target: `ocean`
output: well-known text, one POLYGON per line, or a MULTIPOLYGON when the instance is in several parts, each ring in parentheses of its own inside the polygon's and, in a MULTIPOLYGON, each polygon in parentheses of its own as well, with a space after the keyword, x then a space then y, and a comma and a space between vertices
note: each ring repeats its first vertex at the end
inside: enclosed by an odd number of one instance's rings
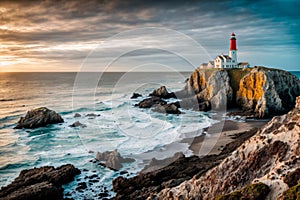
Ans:
MULTIPOLYGON (((105 185, 111 189, 111 180, 119 174, 90 161, 95 158, 96 152, 100 152, 117 149, 123 157, 133 157, 137 161, 127 165, 123 168, 132 175, 140 170, 153 158, 162 159, 171 156, 175 153, 181 151, 186 155, 193 154, 188 148, 188 144, 178 142, 185 138, 203 134, 201 130, 215 122, 205 113, 186 110, 184 115, 169 115, 153 112, 149 109, 140 109, 133 106, 142 99, 130 99, 133 92, 138 92, 145 96, 161 85, 165 85, 170 92, 182 89, 190 73, 161 72, 141 73, 137 72, 127 73, 116 73, 112 72, 103 74, 87 73, 80 74, 74 73, 0 73, 0 187, 9 184, 19 173, 23 169, 48 165, 58 166, 68 163, 74 164, 79 169, 86 169, 90 172, 97 173, 101 178, 101 182, 92 186, 97 187, 105 185), (24 116, 27 111, 38 107, 46 107, 56 111, 64 118, 65 122, 61 124, 57 124, 35 129, 13 129, 20 117, 24 116), (88 127, 82 128, 73 128, 68 126, 78 120, 88 127), (88 80, 99 78, 95 87, 88 80), (79 81, 81 76, 88 79, 83 83, 79 81), (79 113, 82 117, 74 118, 74 113, 79 113), (86 116, 91 113, 97 116, 86 116)), ((75 183, 66 186, 66 192, 73 193, 78 198, 74 192, 75 183)), ((93 198, 92 194, 85 193, 85 197, 93 198)))
MULTIPOLYGON (((134 163, 126 164, 122 170, 126 170, 132 176, 144 167, 152 158, 161 159, 171 156, 175 153, 181 151, 187 156, 192 155, 187 143, 179 142, 183 139, 201 135, 204 128, 216 123, 207 113, 184 110, 184 115, 169 115, 153 112, 149 109, 140 109, 133 106, 142 99, 130 99, 133 92, 138 92, 145 96, 161 85, 165 85, 171 93, 183 88, 190 72, 179 73, 171 72, 150 72, 144 73, 134 72, 130 73, 114 72, 108 72, 103 74, 87 73, 80 74, 76 73, 0 73, 0 187, 9 184, 19 173, 23 169, 48 165, 59 166, 63 164, 70 163, 81 169, 88 169, 81 176, 86 176, 93 173, 99 174, 101 180, 98 184, 89 185, 92 189, 86 191, 83 195, 75 192, 76 181, 65 186, 65 192, 71 193, 75 198, 94 198, 92 190, 104 186, 111 190, 111 180, 118 176, 118 173, 102 167, 90 161, 95 158, 96 152, 110 151, 116 149, 125 157, 131 157, 135 159, 134 163), (65 123, 30 130, 26 129, 21 130, 13 129, 20 117, 24 116, 28 110, 42 106, 57 111, 64 119, 65 123), (82 128, 76 128, 68 127, 76 121, 80 121, 88 127, 82 128), (74 118, 74 113, 79 113, 82 117, 74 118), (96 80, 97 85, 93 85, 91 79, 96 80), (87 116, 92 113, 96 115, 87 116)), ((292 73, 300 78, 300 72, 290 72, 292 73)))

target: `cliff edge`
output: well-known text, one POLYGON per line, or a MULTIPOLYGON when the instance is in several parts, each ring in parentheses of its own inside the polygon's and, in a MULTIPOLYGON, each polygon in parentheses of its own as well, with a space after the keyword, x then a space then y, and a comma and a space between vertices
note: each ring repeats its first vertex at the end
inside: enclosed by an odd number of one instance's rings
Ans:
POLYGON ((198 102, 210 101, 211 108, 216 110, 237 107, 249 116, 253 116, 258 118, 262 118, 286 113, 294 107, 296 97, 300 95, 300 80, 295 76, 288 72, 281 70, 262 67, 253 67, 255 68, 237 69, 196 69, 187 81, 184 89, 176 93, 176 96, 182 100, 183 105, 186 99, 197 98, 198 102))

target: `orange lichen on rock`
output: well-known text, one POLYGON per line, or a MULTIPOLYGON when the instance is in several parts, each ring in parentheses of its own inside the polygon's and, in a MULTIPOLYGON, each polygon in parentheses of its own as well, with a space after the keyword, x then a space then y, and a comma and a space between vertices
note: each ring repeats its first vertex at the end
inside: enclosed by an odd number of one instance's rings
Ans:
POLYGON ((247 75, 243 78, 241 79, 238 92, 237 93, 237 101, 242 105, 245 110, 255 108, 258 101, 262 98, 264 98, 264 94, 265 94, 264 88, 266 83, 266 76, 264 72, 258 71, 260 72, 253 72, 247 75))

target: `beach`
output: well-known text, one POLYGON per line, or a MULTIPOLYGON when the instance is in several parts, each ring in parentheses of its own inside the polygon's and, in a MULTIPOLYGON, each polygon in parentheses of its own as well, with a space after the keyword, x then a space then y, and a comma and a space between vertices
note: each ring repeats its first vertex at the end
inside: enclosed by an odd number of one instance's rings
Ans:
MULTIPOLYGON (((238 138, 237 135, 240 135, 248 131, 251 131, 256 130, 260 128, 266 124, 269 120, 250 120, 243 122, 234 121, 230 120, 224 120, 222 121, 217 123, 209 127, 204 130, 205 135, 198 136, 194 138, 190 144, 189 149, 192 150, 195 155, 198 155, 199 152, 201 147, 208 146, 212 148, 211 150, 208 154, 211 155, 215 154, 219 154, 226 145, 238 138), (210 146, 216 141, 217 141, 214 145, 213 147, 210 146), (205 144, 202 142, 205 141, 205 144)), ((187 142, 187 139, 183 140, 187 142)))

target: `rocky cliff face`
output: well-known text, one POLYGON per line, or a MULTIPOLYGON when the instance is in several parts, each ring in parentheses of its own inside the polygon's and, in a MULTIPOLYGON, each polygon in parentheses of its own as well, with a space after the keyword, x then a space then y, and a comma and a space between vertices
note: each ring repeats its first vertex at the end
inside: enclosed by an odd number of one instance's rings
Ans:
POLYGON ((204 101, 210 101, 212 109, 221 109, 222 107, 227 105, 227 102, 232 102, 233 98, 233 91, 230 85, 230 79, 226 70, 214 70, 216 69, 208 70, 204 70, 196 69, 191 75, 187 82, 185 89, 184 88, 185 93, 182 93, 187 97, 196 95, 197 99, 204 101))
MULTIPOLYGON (((156 195, 156 199, 213 199, 220 195, 223 195, 241 189, 247 185, 260 182, 266 184, 270 189, 267 199, 275 199, 279 198, 284 199, 284 195, 292 195, 289 190, 294 190, 288 188, 294 185, 287 181, 292 171, 300 168, 300 97, 297 97, 296 106, 292 111, 284 115, 275 117, 252 137, 245 142, 217 166, 207 172, 199 178, 194 177, 189 180, 182 183, 178 186, 173 188, 166 188, 156 195), (283 192, 287 190, 288 192, 283 192)), ((267 82, 265 75, 260 72, 255 72, 255 75, 251 74, 250 76, 262 76, 267 82)), ((292 180, 297 184, 297 180, 292 180)))
POLYGON ((300 95, 300 83, 298 78, 285 71, 272 69, 272 70, 264 68, 254 68, 252 71, 241 79, 238 92, 237 93, 237 102, 244 110, 249 111, 253 111, 257 117, 262 117, 270 115, 275 115, 279 113, 285 113, 293 108, 296 96, 300 95))
POLYGON ((200 102, 209 101, 211 105, 212 109, 226 109, 224 106, 228 105, 233 106, 237 105, 245 112, 259 118, 271 116, 286 113, 294 107, 295 103, 295 98, 300 95, 300 82, 298 78, 286 71, 261 67, 256 67, 252 69, 225 69, 227 70, 209 69, 205 70, 201 69, 197 69, 193 72, 188 80, 185 89, 175 94, 182 99, 186 97, 196 96, 200 102))

